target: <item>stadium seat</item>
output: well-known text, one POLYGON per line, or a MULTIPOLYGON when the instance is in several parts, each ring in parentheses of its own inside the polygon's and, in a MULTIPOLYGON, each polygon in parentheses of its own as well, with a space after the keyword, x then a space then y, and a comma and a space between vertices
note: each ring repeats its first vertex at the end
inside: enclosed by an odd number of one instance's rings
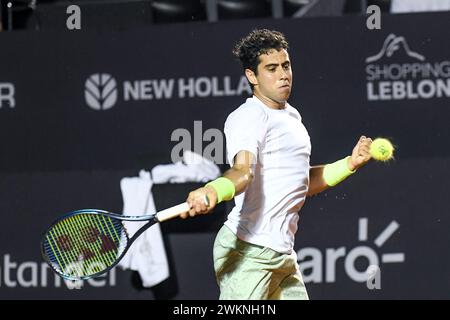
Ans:
POLYGON ((219 20, 230 19, 254 18, 263 17, 271 17, 272 13, 271 8, 271 0, 217 0, 218 8, 218 16, 219 20))
POLYGON ((206 20, 206 6, 205 4, 206 0, 153 0, 151 4, 153 13, 153 19, 154 23, 165 23, 178 22, 197 21, 206 20))

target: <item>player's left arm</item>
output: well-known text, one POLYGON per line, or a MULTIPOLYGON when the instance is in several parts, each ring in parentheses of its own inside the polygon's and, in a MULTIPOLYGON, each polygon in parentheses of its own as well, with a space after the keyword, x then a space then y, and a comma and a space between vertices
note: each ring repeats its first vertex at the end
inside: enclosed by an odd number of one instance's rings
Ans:
POLYGON ((372 139, 364 136, 361 136, 359 140, 353 149, 351 156, 349 156, 332 164, 312 166, 309 173, 310 177, 309 187, 307 196, 315 195, 342 181, 358 169, 363 166, 371 159, 370 150, 370 146, 372 142, 372 139))

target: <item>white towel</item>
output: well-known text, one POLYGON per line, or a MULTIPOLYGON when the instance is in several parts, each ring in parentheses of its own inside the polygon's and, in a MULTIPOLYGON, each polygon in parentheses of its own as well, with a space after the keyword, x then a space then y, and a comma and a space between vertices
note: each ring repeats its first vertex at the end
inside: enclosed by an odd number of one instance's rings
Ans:
POLYGON ((173 164, 156 165, 152 170, 152 177, 155 184, 166 183, 204 182, 207 182, 220 176, 221 173, 219 167, 211 161, 191 151, 188 150, 183 153, 183 160, 173 164))
MULTIPOLYGON (((151 287, 161 282, 169 277, 169 268, 160 227, 159 224, 155 224, 138 237, 129 249, 123 259, 119 262, 119 266, 125 269, 131 269, 139 272, 144 287, 151 287)), ((151 191, 153 182, 148 171, 141 170, 138 177, 126 177, 122 178, 120 183, 123 199, 124 206, 123 211, 123 215, 145 215, 157 213, 151 191)), ((135 222, 125 221, 124 223, 130 237, 147 222, 135 222)))

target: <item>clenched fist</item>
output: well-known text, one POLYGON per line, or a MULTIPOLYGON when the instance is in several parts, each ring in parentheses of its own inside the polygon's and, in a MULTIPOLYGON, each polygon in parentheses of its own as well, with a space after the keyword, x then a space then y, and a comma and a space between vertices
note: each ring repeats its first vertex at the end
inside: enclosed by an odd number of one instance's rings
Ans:
POLYGON ((179 216, 184 219, 190 216, 192 217, 199 214, 207 214, 213 210, 217 203, 217 194, 214 188, 210 186, 205 186, 207 187, 202 187, 195 190, 189 193, 187 200, 186 200, 190 207, 189 212, 184 213, 179 216))
POLYGON ((359 140, 353 149, 351 157, 348 160, 348 166, 351 171, 353 171, 359 168, 367 163, 371 158, 370 150, 370 146, 372 142, 372 139, 364 136, 361 136, 359 140))

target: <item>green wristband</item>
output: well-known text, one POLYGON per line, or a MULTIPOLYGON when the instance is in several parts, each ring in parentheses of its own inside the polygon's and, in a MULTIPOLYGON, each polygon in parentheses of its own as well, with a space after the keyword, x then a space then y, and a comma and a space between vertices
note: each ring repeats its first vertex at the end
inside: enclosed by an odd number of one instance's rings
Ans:
POLYGON ((235 194, 235 187, 232 181, 227 178, 223 177, 220 177, 206 184, 206 186, 210 186, 214 188, 216 191, 218 198, 217 203, 224 201, 232 200, 235 194))
POLYGON ((348 160, 349 156, 345 158, 337 161, 331 164, 325 165, 323 172, 323 177, 326 183, 330 186, 334 186, 341 182, 356 171, 351 171, 348 167, 348 160))

